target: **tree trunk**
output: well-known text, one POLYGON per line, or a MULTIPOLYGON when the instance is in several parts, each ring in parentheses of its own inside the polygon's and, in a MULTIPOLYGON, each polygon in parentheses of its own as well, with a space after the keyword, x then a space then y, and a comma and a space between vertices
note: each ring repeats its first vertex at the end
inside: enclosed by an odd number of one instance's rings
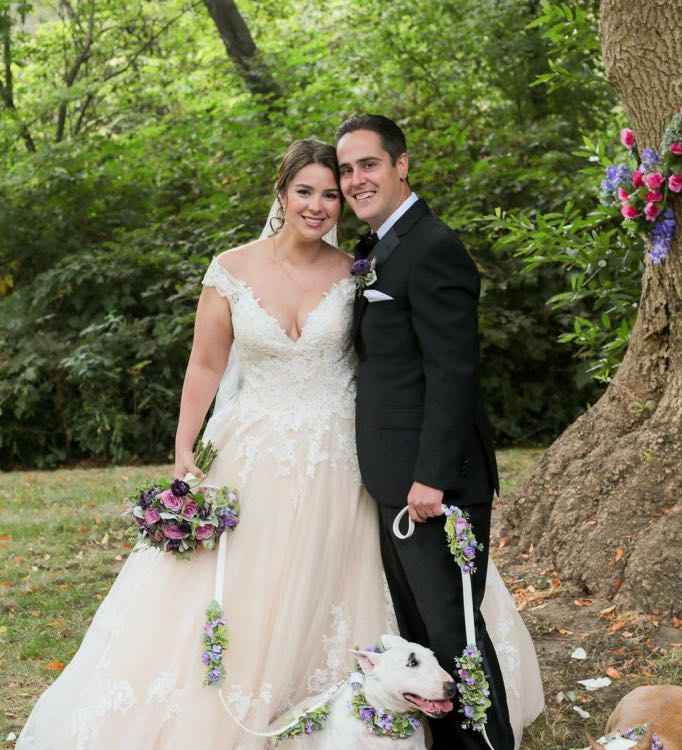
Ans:
MULTIPOLYGON (((511 499, 506 520, 516 538, 527 547, 532 543, 536 555, 550 559, 563 577, 581 583, 586 593, 605 595, 619 604, 647 611, 678 613, 682 604, 682 342, 682 209, 680 196, 672 199, 679 228, 669 257, 661 266, 646 265, 638 317, 623 364, 600 400, 548 449, 526 486, 511 499)), ((682 42, 682 0, 601 0, 601 30, 603 57, 609 79, 618 90, 641 149, 648 146, 658 149, 667 123, 682 104, 682 75, 678 60, 682 42)))
POLYGON ((216 26, 225 47, 227 54, 234 63, 247 88, 254 94, 266 97, 274 103, 281 97, 281 92, 277 84, 272 77, 255 43, 247 25, 234 0, 203 0, 216 26))

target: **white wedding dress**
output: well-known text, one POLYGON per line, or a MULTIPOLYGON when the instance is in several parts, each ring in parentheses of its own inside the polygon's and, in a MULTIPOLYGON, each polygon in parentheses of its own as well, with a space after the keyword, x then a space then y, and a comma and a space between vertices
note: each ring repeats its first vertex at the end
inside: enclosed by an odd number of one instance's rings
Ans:
MULTIPOLYGON (((228 412, 213 415, 209 431, 220 452, 206 481, 238 487, 242 503, 241 523, 227 540, 223 598, 230 635, 223 699, 246 726, 261 731, 293 704, 342 680, 354 666, 348 649, 377 642, 380 635, 396 628, 381 567, 375 503, 361 487, 354 442, 353 355, 347 345, 355 284, 348 278, 335 283, 308 317, 299 339, 294 341, 261 305, 248 285, 228 273, 216 257, 203 280, 229 301, 240 364, 240 386, 228 412)), ((216 687, 205 687, 201 637, 206 607, 214 594, 216 554, 203 551, 186 561, 152 550, 133 551, 98 610, 74 658, 36 704, 16 744, 18 750, 228 750, 263 750, 268 742, 240 730, 222 706, 216 687)), ((518 746, 522 727, 543 709, 543 696, 536 657, 530 638, 495 567, 491 563, 483 611, 500 660, 518 746)), ((294 742, 304 750, 306 737, 294 742)))

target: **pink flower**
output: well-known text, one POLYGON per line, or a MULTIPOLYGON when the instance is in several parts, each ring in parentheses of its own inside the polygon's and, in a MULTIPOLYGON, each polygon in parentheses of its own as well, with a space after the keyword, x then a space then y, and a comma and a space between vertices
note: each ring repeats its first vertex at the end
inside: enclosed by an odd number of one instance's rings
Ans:
POLYGON ((648 222, 653 222, 661 212, 661 207, 655 203, 650 202, 646 204, 645 211, 645 216, 648 222))
POLYGON ((638 188, 643 186, 643 176, 641 170, 635 170, 632 174, 632 183, 634 187, 638 188))
POLYGON ((659 191, 649 191, 646 196, 646 202, 661 202, 664 198, 663 194, 659 191))
POLYGON ((635 136, 633 131, 629 128, 625 128, 621 130, 620 137, 621 142, 628 150, 632 150, 635 144, 635 136))
POLYGON ((669 177, 668 185, 669 189, 673 192, 678 193, 682 192, 682 174, 674 174, 669 177))
POLYGON ((167 538, 176 540, 185 538, 188 535, 180 529, 176 524, 169 524, 163 527, 163 533, 167 538))
POLYGON ((152 525, 156 523, 160 520, 160 515, 159 511, 155 508, 147 508, 144 513, 144 520, 147 525, 152 525))
POLYGON ((671 152, 676 155, 682 155, 682 143, 676 142, 671 144, 671 152))
POLYGON ((197 504, 193 501, 188 501, 185 505, 182 511, 182 516, 187 519, 191 519, 197 513, 198 509, 197 504))
POLYGON ((170 510, 173 512, 178 512, 182 506, 183 501, 181 497, 178 497, 173 494, 171 490, 167 490, 162 493, 159 496, 160 501, 170 510))
POLYGON ((664 185, 665 179, 663 175, 659 172, 653 172, 644 176, 644 182, 649 189, 653 190, 657 190, 664 185))
POLYGON ((636 208, 631 205, 627 203, 624 203, 621 208, 621 214, 627 219, 633 219, 639 216, 639 213, 636 208))
POLYGON ((213 537, 215 531, 215 527, 211 525, 200 525, 196 530, 196 536, 197 540, 204 540, 213 537))
POLYGON ((618 187, 618 198, 622 201, 627 201, 630 199, 630 195, 627 193, 625 191, 622 187, 618 187))

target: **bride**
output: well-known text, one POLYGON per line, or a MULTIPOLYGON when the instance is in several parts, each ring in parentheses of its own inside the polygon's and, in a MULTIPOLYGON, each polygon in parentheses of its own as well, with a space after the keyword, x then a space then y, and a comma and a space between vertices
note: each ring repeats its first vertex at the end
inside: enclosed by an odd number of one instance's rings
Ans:
MULTIPOLYGON (((103 750, 123 748, 177 750, 196 746, 208 750, 258 750, 268 742, 243 731, 226 711, 219 697, 240 721, 258 732, 297 702, 344 679, 353 666, 349 648, 376 643, 381 634, 395 629, 393 613, 385 589, 380 558, 376 507, 360 483, 354 443, 354 360, 348 337, 354 293, 349 257, 325 240, 339 221, 342 205, 335 148, 311 138, 293 143, 283 159, 276 187, 278 206, 261 239, 213 258, 198 305, 193 346, 184 383, 176 441, 175 477, 196 471, 191 450, 224 374, 228 370, 206 432, 219 451, 204 484, 237 486, 242 500, 241 524, 226 544, 223 599, 230 641, 224 661, 227 676, 221 688, 204 686, 201 635, 206 606, 213 596, 216 554, 198 551, 189 561, 143 547, 131 554, 95 616, 74 659, 37 702, 15 746, 20 750, 103 750)), ((542 710, 542 691, 533 645, 491 560, 483 612, 500 661, 518 748, 522 728, 542 710)), ((294 742, 305 750, 306 737, 294 742)))

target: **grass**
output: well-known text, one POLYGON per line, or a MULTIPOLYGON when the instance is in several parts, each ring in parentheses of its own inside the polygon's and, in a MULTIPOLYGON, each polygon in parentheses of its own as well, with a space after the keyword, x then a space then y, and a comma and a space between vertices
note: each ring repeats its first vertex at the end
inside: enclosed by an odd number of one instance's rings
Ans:
MULTIPOLYGON (((3 741, 11 732, 18 733, 38 695, 51 683, 74 654, 91 619, 130 550, 129 524, 121 515, 125 508, 124 499, 140 486, 160 476, 170 476, 170 466, 59 470, 46 472, 14 472, 3 475, 0 491, 0 747, 11 747, 13 743, 3 741)), ((628 640, 621 631, 611 634, 595 612, 600 605, 577 610, 570 587, 563 587, 557 596, 523 613, 535 640, 543 672, 548 708, 527 732, 522 750, 557 750, 585 746, 585 730, 598 736, 616 700, 635 685, 647 682, 682 682, 682 652, 668 646, 678 632, 645 619, 628 625, 628 640), (586 724, 573 712, 569 698, 558 704, 556 694, 576 689, 576 679, 603 674, 606 667, 615 665, 623 675, 612 687, 594 694, 576 694, 575 701, 589 710, 593 717, 586 724), (596 656, 588 664, 569 659, 572 648, 579 643, 596 656), (572 630, 571 635, 560 634, 561 624, 572 630)), ((509 548, 494 551, 498 564, 512 590, 518 591, 531 582, 541 588, 549 573, 509 548)), ((540 454, 539 449, 499 451, 503 496, 527 476, 540 454)))

